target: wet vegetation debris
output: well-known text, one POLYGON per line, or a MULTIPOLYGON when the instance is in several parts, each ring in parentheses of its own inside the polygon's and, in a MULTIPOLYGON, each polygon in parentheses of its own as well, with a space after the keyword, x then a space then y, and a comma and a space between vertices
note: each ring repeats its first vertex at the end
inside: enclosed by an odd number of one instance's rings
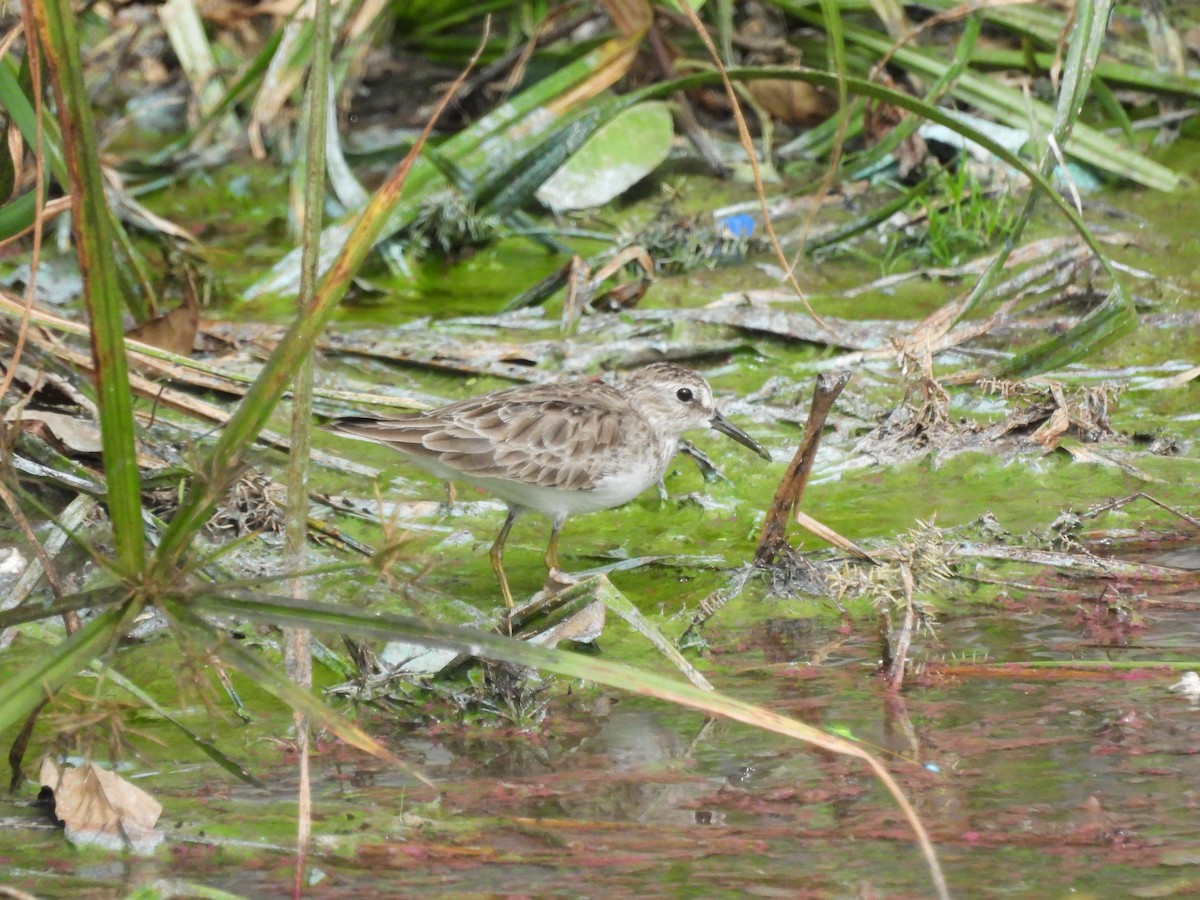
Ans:
POLYGON ((427 197, 423 200, 413 221, 406 231, 405 249, 415 259, 431 256, 453 262, 476 249, 492 242, 501 232, 502 224, 500 216, 478 212, 471 201, 456 190, 446 190, 427 197))

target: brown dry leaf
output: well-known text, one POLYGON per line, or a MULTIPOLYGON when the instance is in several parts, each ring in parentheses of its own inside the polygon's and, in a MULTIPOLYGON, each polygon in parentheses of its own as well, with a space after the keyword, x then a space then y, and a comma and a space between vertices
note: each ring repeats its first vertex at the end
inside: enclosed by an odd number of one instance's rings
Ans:
MULTIPOLYGON (((906 112, 888 103, 880 102, 869 104, 863 114, 863 128, 864 138, 870 147, 886 138, 908 115, 906 112)), ((903 180, 918 169, 930 155, 924 140, 914 131, 906 137, 894 152, 899 168, 899 176, 903 180)), ((907 88, 882 72, 880 80, 885 86, 904 93, 911 93, 907 88)))
POLYGON ((162 806, 148 794, 115 774, 86 763, 78 767, 61 767, 48 757, 42 764, 39 778, 41 785, 53 792, 55 816, 65 824, 66 838, 76 844, 90 844, 113 850, 131 849, 138 854, 150 854, 162 840, 163 834, 154 827, 162 811, 162 806))
POLYGON ((655 265, 650 255, 642 246, 631 246, 623 249, 591 275, 588 285, 589 292, 594 292, 603 282, 617 274, 628 265, 635 263, 640 267, 642 274, 638 280, 619 284, 608 291, 590 300, 592 308, 603 311, 615 312, 634 307, 645 294, 653 280, 655 269, 655 265))
POLYGON ((100 430, 94 423, 79 417, 62 413, 40 410, 11 407, 4 417, 7 422, 17 422, 21 429, 36 435, 52 445, 63 448, 69 455, 92 455, 101 453, 102 447, 100 430))
POLYGON ((560 642, 571 641, 589 644, 599 638, 603 631, 606 618, 606 608, 602 602, 597 601, 589 604, 546 629, 528 638, 529 643, 545 646, 551 648, 557 647, 560 642))
POLYGON ((645 0, 606 0, 602 4, 610 18, 621 34, 625 36, 640 35, 646 31, 653 19, 653 14, 650 3, 645 0))
POLYGON ((1056 448, 1063 435, 1067 434, 1070 427, 1074 424, 1083 430, 1089 424, 1080 416, 1087 414, 1086 393, 1082 393, 1074 398, 1075 403, 1069 403, 1062 384, 1053 382, 1050 386, 1050 394, 1055 407, 1049 419, 1031 436, 1032 440, 1049 450, 1056 448))
POLYGON ((750 82, 747 87, 757 103, 774 118, 787 124, 810 124, 823 121, 831 115, 835 106, 832 98, 820 89, 805 83, 779 79, 763 79, 750 82))
POLYGON ((1049 450, 1054 449, 1058 444, 1060 440, 1068 431, 1071 423, 1069 414, 1065 404, 1054 408, 1050 415, 1036 431, 1030 436, 1032 441, 1049 450))
MULTIPOLYGON (((98 418, 97 406, 65 378, 57 374, 36 369, 30 366, 21 364, 16 367, 10 393, 40 407, 67 408, 76 408, 85 410, 92 419, 98 418)), ((0 363, 0 373, 7 374, 7 368, 4 363, 0 363)))
POLYGON ((200 319, 198 302, 190 293, 179 307, 129 330, 127 336, 149 345, 186 357, 191 356, 200 319))
MULTIPOLYGON (((98 456, 102 454, 102 441, 100 429, 94 422, 80 416, 44 410, 23 408, 16 406, 10 408, 3 417, 6 422, 15 423, 22 430, 38 437, 67 456, 72 458, 98 456)), ((167 462, 139 448, 136 458, 138 466, 144 470, 157 470, 166 466, 167 462)))

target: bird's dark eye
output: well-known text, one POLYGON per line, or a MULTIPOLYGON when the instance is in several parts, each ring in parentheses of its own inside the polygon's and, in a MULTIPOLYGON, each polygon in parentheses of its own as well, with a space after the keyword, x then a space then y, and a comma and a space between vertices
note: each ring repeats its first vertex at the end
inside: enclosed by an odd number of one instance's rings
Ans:
POLYGON ((677 390, 676 396, 681 402, 688 403, 693 400, 693 393, 691 389, 687 388, 681 388, 677 390))

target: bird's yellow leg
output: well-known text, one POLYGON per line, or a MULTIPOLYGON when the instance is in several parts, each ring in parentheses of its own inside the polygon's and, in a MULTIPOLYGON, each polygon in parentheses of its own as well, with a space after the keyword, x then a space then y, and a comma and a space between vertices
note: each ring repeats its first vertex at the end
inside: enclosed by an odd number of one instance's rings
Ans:
POLYGON ((565 588, 578 583, 576 579, 562 571, 558 565, 558 541, 566 516, 560 518, 556 516, 553 522, 551 534, 545 557, 545 562, 548 572, 544 587, 548 592, 557 593, 565 588))
POLYGON ((489 553, 491 564, 499 582, 503 598, 507 607, 511 609, 513 605, 513 598, 507 580, 503 565, 503 552, 506 541, 512 526, 520 512, 520 508, 510 508, 505 521, 489 553))
POLYGON ((545 557, 545 564, 552 577, 559 574, 558 563, 558 544, 559 536, 566 518, 555 517, 553 521, 551 534, 545 557))

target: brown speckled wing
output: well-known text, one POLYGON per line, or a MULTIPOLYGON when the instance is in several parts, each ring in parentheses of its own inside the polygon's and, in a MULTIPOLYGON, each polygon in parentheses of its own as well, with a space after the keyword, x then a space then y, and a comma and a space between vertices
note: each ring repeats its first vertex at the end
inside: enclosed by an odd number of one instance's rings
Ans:
POLYGON ((334 422, 334 429, 383 443, 414 457, 435 460, 468 476, 496 478, 570 490, 588 490, 617 467, 616 449, 632 438, 634 446, 649 447, 653 438, 643 418, 632 411, 618 391, 604 384, 589 383, 519 387, 470 399, 430 412, 392 418, 350 418, 334 422))

